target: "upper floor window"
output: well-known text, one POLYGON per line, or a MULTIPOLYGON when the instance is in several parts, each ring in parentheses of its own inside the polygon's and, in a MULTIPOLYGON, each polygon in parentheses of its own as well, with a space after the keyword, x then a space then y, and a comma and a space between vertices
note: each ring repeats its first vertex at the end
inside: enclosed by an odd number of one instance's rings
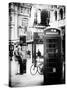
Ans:
POLYGON ((59 12, 60 16, 61 21, 62 20, 64 15, 62 14, 64 13, 62 7, 59 12))
POLYGON ((49 24, 49 17, 50 19, 49 15, 50 17, 49 13, 50 15, 49 11, 43 10, 41 12, 41 25, 48 26, 49 24))
POLYGON ((57 20, 57 11, 55 11, 55 20, 57 20))

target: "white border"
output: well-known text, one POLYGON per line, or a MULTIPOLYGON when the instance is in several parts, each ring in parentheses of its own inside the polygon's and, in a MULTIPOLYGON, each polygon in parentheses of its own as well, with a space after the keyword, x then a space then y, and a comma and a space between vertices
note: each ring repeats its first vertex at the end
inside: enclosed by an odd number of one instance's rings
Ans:
MULTIPOLYGON (((44 4, 48 4, 53 5, 51 4, 56 5, 63 5, 67 6, 66 3, 67 5, 67 0, 1 0, 0 3, 0 90, 4 89, 4 90, 8 89, 6 90, 10 89, 8 86, 8 71, 9 73, 8 68, 8 59, 9 61, 8 56, 8 3, 10 2, 14 2, 27 3, 31 3, 44 4)), ((52 85, 48 86, 50 85, 46 86, 41 86, 37 87, 39 86, 35 87, 27 87, 25 88, 23 87, 19 89, 26 89, 24 90, 31 89, 29 90, 34 89, 32 90, 36 89, 43 90, 41 89, 45 90, 43 89, 49 90, 47 89, 55 90, 59 89, 64 90, 66 90, 67 86, 67 84, 63 85, 52 85)), ((67 35, 67 31, 66 30, 66 35, 67 35)), ((67 36, 66 37, 67 40, 67 36)), ((66 49, 67 51, 67 48, 66 49)), ((66 63, 67 65, 67 62, 66 63)))

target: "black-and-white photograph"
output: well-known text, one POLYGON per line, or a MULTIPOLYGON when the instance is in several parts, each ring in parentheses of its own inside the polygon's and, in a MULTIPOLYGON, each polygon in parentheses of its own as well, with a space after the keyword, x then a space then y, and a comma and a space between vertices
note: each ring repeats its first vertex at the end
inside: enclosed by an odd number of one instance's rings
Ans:
POLYGON ((65 32, 66 28, 65 24, 66 16, 66 9, 65 5, 57 5, 43 4, 25 3, 15 2, 11 2, 7 5, 9 6, 8 10, 9 14, 9 51, 9 86, 12 87, 22 87, 35 86, 52 85, 65 84, 65 64, 66 66, 65 59, 65 32))

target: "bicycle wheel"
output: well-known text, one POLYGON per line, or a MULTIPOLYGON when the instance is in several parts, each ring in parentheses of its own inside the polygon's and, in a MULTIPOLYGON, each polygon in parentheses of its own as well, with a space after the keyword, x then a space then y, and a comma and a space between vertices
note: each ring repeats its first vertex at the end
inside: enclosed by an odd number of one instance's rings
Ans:
POLYGON ((43 75, 43 65, 41 63, 38 67, 38 73, 41 75, 43 75))
POLYGON ((30 73, 33 75, 35 75, 37 72, 37 66, 36 68, 33 64, 30 69, 30 73))

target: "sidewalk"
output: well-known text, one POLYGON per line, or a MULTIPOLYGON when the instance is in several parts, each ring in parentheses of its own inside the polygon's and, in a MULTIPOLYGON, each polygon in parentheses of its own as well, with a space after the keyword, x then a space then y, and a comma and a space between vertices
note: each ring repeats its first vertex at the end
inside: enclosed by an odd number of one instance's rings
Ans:
POLYGON ((34 86, 41 85, 43 82, 43 75, 39 75, 37 72, 37 74, 33 76, 29 74, 17 75, 11 77, 12 85, 14 87, 21 87, 30 86, 34 86))
POLYGON ((12 70, 11 81, 11 86, 14 87, 21 87, 30 86, 34 86, 41 85, 41 84, 43 81, 43 75, 39 75, 37 72, 36 75, 32 76, 30 72, 30 68, 32 64, 32 60, 31 59, 27 59, 26 68, 26 73, 25 73, 22 75, 16 75, 17 71, 17 62, 13 61, 11 63, 12 70))

